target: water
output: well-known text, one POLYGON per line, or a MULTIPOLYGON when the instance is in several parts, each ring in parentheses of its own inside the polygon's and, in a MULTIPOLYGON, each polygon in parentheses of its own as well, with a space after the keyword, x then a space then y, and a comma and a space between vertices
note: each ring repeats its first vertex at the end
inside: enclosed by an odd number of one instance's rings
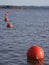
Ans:
POLYGON ((45 55, 45 65, 48 65, 49 63, 49 9, 45 10, 47 9, 43 10, 45 9, 41 10, 43 9, 38 10, 40 9, 24 10, 26 9, 22 10, 20 10, 14 9, 16 10, 10 9, 0 9, 0 65, 23 65, 21 64, 26 65, 28 65, 27 60, 27 56, 26 55, 27 51, 30 47, 34 45, 38 45, 42 47, 44 49, 45 55), (11 13, 7 16, 9 17, 9 22, 5 22, 4 20, 4 16, 5 12, 7 12, 8 11, 11 13), (11 23, 15 26, 11 29, 10 29, 6 27, 8 23, 11 23))

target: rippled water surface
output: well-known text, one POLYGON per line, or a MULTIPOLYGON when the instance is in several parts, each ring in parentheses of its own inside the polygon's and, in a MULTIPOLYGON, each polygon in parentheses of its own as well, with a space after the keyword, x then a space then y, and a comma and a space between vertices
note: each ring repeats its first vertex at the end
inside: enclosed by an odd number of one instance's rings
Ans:
POLYGON ((34 45, 38 45, 42 47, 44 49, 45 55, 45 65, 48 65, 49 63, 49 9, 45 10, 47 9, 43 10, 45 9, 41 10, 43 9, 38 10, 40 9, 24 10, 26 9, 22 10, 20 10, 14 9, 16 10, 10 9, 0 9, 0 65, 23 65, 21 64, 26 65, 28 65, 27 60, 27 56, 26 55, 28 48, 29 48, 34 45), (11 13, 7 16, 9 17, 9 22, 5 22, 4 20, 5 12, 7 12, 8 11, 11 13), (10 29, 6 27, 8 23, 11 23, 15 26, 11 29, 10 29))

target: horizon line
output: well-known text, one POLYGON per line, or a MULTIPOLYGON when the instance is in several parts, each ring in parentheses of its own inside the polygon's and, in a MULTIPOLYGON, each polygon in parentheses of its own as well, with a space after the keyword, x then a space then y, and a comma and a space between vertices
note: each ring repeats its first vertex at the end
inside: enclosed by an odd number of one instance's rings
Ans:
POLYGON ((40 7, 41 6, 45 7, 49 6, 49 5, 13 5, 9 4, 11 5, 8 4, 4 5, 6 4, 2 5, 4 4, 1 5, 0 3, 0 6, 36 6, 40 7))
POLYGON ((43 6, 39 5, 41 6, 37 5, 0 5, 1 6, 30 6, 41 7, 49 7, 48 5, 45 6, 41 5, 43 6))

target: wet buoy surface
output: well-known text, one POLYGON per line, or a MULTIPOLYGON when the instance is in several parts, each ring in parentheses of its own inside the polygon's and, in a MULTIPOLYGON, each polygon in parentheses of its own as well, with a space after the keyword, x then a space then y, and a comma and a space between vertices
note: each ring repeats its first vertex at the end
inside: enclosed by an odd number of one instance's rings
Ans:
POLYGON ((9 21, 9 18, 7 17, 5 17, 4 21, 7 22, 9 21))
POLYGON ((44 55, 44 50, 39 46, 32 46, 32 47, 28 49, 27 54, 27 61, 31 63, 35 63, 34 62, 36 63, 37 59, 38 60, 42 61, 40 62, 43 63, 44 55))
POLYGON ((8 23, 7 26, 7 28, 13 28, 13 24, 12 23, 8 23))

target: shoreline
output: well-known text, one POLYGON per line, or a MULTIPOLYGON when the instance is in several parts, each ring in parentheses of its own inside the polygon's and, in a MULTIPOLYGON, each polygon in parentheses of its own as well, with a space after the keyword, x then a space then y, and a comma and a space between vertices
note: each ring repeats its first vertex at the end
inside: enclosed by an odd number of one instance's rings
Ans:
POLYGON ((49 9, 49 6, 12 6, 6 5, 8 6, 3 5, 2 7, 0 4, 0 9, 4 8, 5 9, 49 9))

